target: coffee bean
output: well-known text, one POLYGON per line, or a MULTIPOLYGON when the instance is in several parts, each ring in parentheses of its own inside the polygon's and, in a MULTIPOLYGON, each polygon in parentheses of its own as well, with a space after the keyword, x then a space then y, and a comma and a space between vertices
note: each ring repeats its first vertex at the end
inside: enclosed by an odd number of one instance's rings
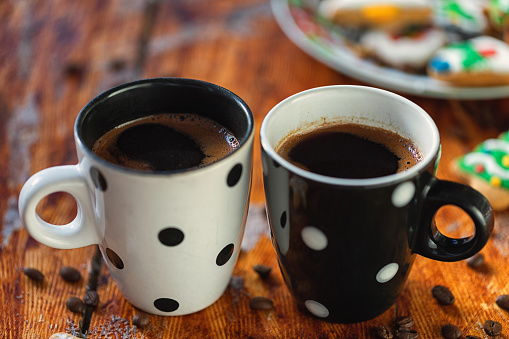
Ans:
POLYGON ((442 325, 441 332, 442 336, 447 339, 457 339, 462 338, 462 332, 460 328, 452 324, 447 324, 443 326, 442 325))
POLYGON ((32 268, 24 268, 23 273, 32 280, 38 282, 40 282, 44 280, 44 275, 39 270, 32 268))
POLYGON ((250 301, 250 306, 252 309, 259 310, 267 310, 272 309, 274 305, 272 300, 268 298, 264 297, 256 296, 258 297, 253 297, 250 301))
POLYGON ((64 66, 64 74, 70 78, 78 78, 82 77, 85 69, 84 65, 82 65, 76 62, 71 62, 64 66))
POLYGON ((376 330, 376 334, 377 338, 382 339, 392 339, 394 336, 392 332, 385 326, 379 325, 376 330))
POLYGON ((505 294, 507 295, 499 295, 496 299, 496 304, 501 308, 509 311, 509 295, 505 294))
POLYGON ((84 300, 85 305, 94 307, 95 308, 99 302, 99 297, 96 291, 88 290, 85 295, 84 300))
POLYGON ((81 274, 79 271, 72 267, 67 266, 61 268, 59 273, 61 277, 65 280, 69 282, 76 282, 80 280, 81 280, 81 274))
POLYGON ((71 297, 67 299, 66 303, 66 307, 71 311, 75 313, 82 313, 85 307, 85 305, 83 301, 79 298, 75 297, 71 297))
POLYGON ((138 327, 138 328, 142 328, 146 326, 150 323, 150 318, 148 314, 144 313, 139 313, 135 314, 132 320, 132 324, 138 327))
POLYGON ((439 285, 432 287, 432 294, 437 301, 441 304, 445 305, 449 305, 453 303, 455 299, 454 295, 452 293, 447 287, 439 285))
POLYGON ((403 316, 396 319, 396 328, 411 328, 415 323, 413 319, 409 316, 403 316))
POLYGON ((502 326, 499 322, 491 320, 487 320, 484 324, 484 330, 486 334, 490 336, 494 336, 499 335, 502 331, 502 326))
POLYGON ((259 264, 253 267, 253 268, 256 273, 263 279, 268 277, 271 272, 272 268, 268 266, 259 264))
POLYGON ((418 338, 419 335, 418 334, 415 330, 408 329, 408 328, 403 327, 395 330, 395 338, 398 339, 413 339, 418 338))
POLYGON ((485 261, 484 255, 480 253, 478 253, 467 259, 466 260, 466 264, 470 267, 475 269, 483 265, 485 261))

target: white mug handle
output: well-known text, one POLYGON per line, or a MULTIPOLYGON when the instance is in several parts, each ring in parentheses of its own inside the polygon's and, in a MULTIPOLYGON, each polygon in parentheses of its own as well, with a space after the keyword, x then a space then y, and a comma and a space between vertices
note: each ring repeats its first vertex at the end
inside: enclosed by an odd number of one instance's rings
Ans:
POLYGON ((23 186, 19 198, 19 211, 22 222, 30 235, 39 242, 51 247, 63 249, 77 248, 100 243, 100 239, 95 226, 94 210, 86 180, 78 164, 47 168, 33 175, 23 186), (77 214, 73 221, 65 225, 54 225, 43 220, 36 212, 37 205, 44 197, 57 192, 64 192, 72 195, 77 203, 77 214))

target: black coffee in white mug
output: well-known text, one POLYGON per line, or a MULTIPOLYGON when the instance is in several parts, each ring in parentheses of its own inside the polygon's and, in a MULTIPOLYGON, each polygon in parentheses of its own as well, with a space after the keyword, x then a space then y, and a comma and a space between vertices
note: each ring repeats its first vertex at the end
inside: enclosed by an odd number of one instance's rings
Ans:
POLYGON ((163 113, 139 118, 121 124, 108 131, 96 141, 92 147, 92 151, 100 157, 114 164, 131 168, 150 171, 165 171, 184 170, 189 168, 203 166, 217 161, 226 156, 239 146, 239 142, 232 132, 214 120, 191 113, 163 113))
POLYGON ((265 193, 272 240, 283 277, 298 306, 306 312, 327 321, 345 323, 361 322, 377 317, 393 305, 403 289, 417 254, 439 261, 455 261, 467 258, 481 250, 491 235, 494 223, 492 209, 485 197, 473 189, 458 183, 436 179, 435 175, 440 155, 440 137, 434 121, 423 109, 406 99, 391 92, 363 86, 328 86, 311 89, 294 95, 282 101, 269 112, 263 121, 260 132, 265 193), (435 224, 434 215, 443 205, 454 205, 464 210, 471 218, 475 226, 475 235, 466 238, 453 239, 441 234, 435 224), (351 154, 350 135, 359 135, 357 128, 368 133, 354 139, 355 143, 371 140, 368 150, 375 146, 375 152, 388 151, 398 158, 398 166, 386 172, 379 172, 374 157, 360 147, 351 154), (327 137, 325 144, 302 142, 302 136, 309 133, 322 136, 324 127, 331 126, 349 135, 331 142, 327 137), (304 161, 313 160, 304 165, 291 159, 292 151, 298 149, 300 143, 306 146, 304 161), (336 152, 347 161, 342 164, 330 156, 336 152), (291 152, 283 152, 287 141, 297 144, 286 148, 291 152), (352 167, 353 159, 361 162, 352 167), (346 175, 343 167, 351 168, 346 175), (402 148, 398 138, 404 142, 402 148), (364 171, 373 173, 362 175, 364 171))

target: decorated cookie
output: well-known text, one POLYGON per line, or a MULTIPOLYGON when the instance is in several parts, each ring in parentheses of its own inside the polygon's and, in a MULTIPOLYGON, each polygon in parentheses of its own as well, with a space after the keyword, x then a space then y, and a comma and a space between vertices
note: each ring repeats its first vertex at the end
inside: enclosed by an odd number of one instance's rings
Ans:
POLYGON ((488 11, 490 20, 493 25, 496 29, 502 30, 508 24, 509 12, 509 0, 489 0, 488 11))
POLYGON ((360 40, 360 44, 366 53, 376 58, 385 64, 396 68, 408 71, 419 71, 425 69, 428 61, 432 55, 446 43, 447 38, 444 32, 435 28, 421 27, 409 27, 397 34, 382 30, 372 30, 365 33, 360 40))
POLYGON ((493 27, 497 30, 501 32, 506 43, 509 43, 509 0, 489 0, 488 10, 490 21, 493 27))
POLYGON ((453 164, 453 168, 463 181, 467 183, 487 197, 491 204, 494 210, 503 210, 509 208, 509 130, 500 135, 497 139, 490 139, 486 140, 479 145, 471 152, 454 160, 453 164))
POLYGON ((488 26, 488 21, 484 13, 485 1, 477 0, 433 0, 434 10, 434 19, 436 24, 442 27, 449 28, 453 28, 460 32, 470 35, 478 35, 483 34, 488 26))
POLYGON ((437 79, 447 81, 459 86, 476 86, 499 85, 509 84, 509 45, 498 39, 487 36, 480 36, 469 40, 449 45, 441 49, 433 55, 428 65, 428 75, 437 79))
POLYGON ((383 27, 400 28, 409 25, 414 25, 429 24, 432 19, 432 11, 431 0, 325 0, 320 3, 319 12, 322 16, 339 25, 353 27, 375 27, 379 28, 383 27))

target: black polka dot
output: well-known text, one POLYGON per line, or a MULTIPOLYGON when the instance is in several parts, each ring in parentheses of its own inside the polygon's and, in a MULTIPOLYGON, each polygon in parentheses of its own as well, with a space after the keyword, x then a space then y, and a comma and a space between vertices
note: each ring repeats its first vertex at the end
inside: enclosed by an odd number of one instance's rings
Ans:
POLYGON ((175 246, 179 244, 183 241, 184 237, 184 233, 180 230, 176 228, 172 227, 171 227, 163 229, 159 232, 158 237, 161 243, 167 246, 175 246))
POLYGON ((118 254, 109 248, 106 248, 106 253, 111 263, 118 269, 122 269, 124 268, 124 264, 122 260, 118 255, 118 254))
POLYGON ((104 192, 107 188, 107 183, 105 178, 101 173, 99 170, 94 167, 91 167, 89 171, 92 180, 96 188, 104 192))
POLYGON ((178 309, 179 308, 179 304, 176 300, 168 298, 160 298, 154 301, 154 306, 159 310, 163 312, 172 312, 178 309))
POLYGON ((216 259, 216 263, 218 266, 222 266, 228 262, 232 255, 234 251, 234 244, 230 244, 226 246, 221 250, 216 259))
POLYGON ((281 215, 280 220, 280 226, 283 228, 285 228, 287 221, 287 214, 285 210, 281 215))
POLYGON ((243 167, 242 166, 241 164, 236 164, 231 170, 228 175, 227 182, 228 186, 232 187, 236 185, 240 179, 242 172, 243 167))

